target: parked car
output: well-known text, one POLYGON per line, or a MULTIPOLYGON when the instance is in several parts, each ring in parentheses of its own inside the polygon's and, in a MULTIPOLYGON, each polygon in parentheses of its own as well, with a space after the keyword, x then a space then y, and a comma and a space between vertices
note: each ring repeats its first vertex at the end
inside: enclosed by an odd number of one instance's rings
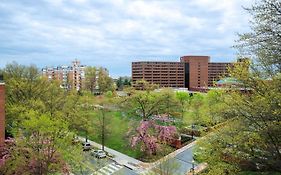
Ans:
POLYGON ((83 150, 84 151, 92 150, 91 149, 92 147, 90 143, 88 142, 84 142, 83 144, 82 142, 83 150))
POLYGON ((80 142, 82 141, 77 138, 79 137, 76 137, 72 139, 72 144, 74 145, 82 143, 80 142))
POLYGON ((91 155, 97 158, 105 158, 106 157, 106 153, 102 150, 93 150, 91 153, 91 155))

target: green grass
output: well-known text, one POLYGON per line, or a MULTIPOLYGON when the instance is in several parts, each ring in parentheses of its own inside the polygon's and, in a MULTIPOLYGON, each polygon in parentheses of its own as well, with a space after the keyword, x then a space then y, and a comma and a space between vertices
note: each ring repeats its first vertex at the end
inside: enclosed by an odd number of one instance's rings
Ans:
MULTIPOLYGON (((123 117, 122 117, 120 112, 110 112, 106 113, 106 123, 109 132, 108 133, 106 137, 105 144, 105 146, 118 151, 132 157, 137 158, 141 156, 141 152, 130 147, 130 134, 129 136, 127 132, 128 132, 130 128, 136 128, 136 123, 130 120, 123 117)), ((101 138, 100 140, 98 131, 99 132, 97 128, 94 128, 94 132, 89 134, 89 139, 94 141, 98 143, 101 143, 101 138)), ((94 112, 91 112, 93 121, 92 121, 95 125, 99 123, 99 121, 98 114, 94 112)), ((81 134, 84 135, 86 134, 81 134)))
MULTIPOLYGON (((131 157, 147 162, 155 161, 164 156, 160 153, 156 155, 150 156, 145 155, 141 152, 139 146, 135 149, 131 148, 130 143, 130 139, 132 136, 132 131, 129 135, 128 130, 134 131, 140 122, 138 120, 130 119, 123 117, 122 116, 120 112, 108 112, 106 115, 107 120, 107 124, 106 124, 109 131, 106 138, 105 142, 105 146, 125 154, 131 157)), ((89 133, 88 137, 89 139, 98 143, 101 143, 101 140, 99 136, 99 130, 96 128, 94 128, 93 132, 89 133)), ((99 120, 98 113, 94 112, 90 112, 91 117, 92 115, 92 120, 93 126, 99 126, 99 120)), ((174 148, 168 147, 167 148, 163 147, 163 148, 167 149, 169 148, 170 149, 164 152, 168 153, 174 151, 174 148)), ((80 135, 85 136, 85 133, 81 132, 80 131, 80 135)))
MULTIPOLYGON (((134 133, 133 131, 137 128, 139 124, 139 120, 132 118, 125 117, 121 115, 121 112, 107 112, 106 115, 106 124, 109 132, 107 134, 105 142, 105 146, 125 154, 131 157, 147 162, 155 161, 164 156, 164 155, 160 153, 164 151, 162 150, 156 155, 150 156, 146 155, 142 152, 141 152, 139 147, 136 147, 136 149, 133 149, 130 145, 130 140, 132 136, 134 133), (127 132, 131 130, 133 132, 127 132)), ((99 115, 102 113, 98 113, 93 111, 84 111, 90 114, 92 121, 90 121, 92 126, 95 126, 92 131, 88 134, 88 138, 91 140, 101 144, 101 140, 99 136, 100 132, 101 131, 97 128, 100 126, 99 121, 99 115)), ((168 146, 166 151, 164 152, 169 153, 175 150, 175 149, 168 146)), ((85 132, 81 132, 78 134, 85 137, 85 132)), ((162 149, 164 149, 163 146, 162 149)))

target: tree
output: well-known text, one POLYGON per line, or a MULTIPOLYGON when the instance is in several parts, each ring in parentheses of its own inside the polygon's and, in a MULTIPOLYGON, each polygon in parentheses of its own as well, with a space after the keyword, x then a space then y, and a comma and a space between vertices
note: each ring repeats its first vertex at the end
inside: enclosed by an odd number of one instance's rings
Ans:
POLYGON ((222 115, 221 112, 226 107, 225 100, 225 95, 224 97, 225 92, 222 90, 210 90, 207 94, 205 99, 205 103, 207 110, 208 118, 210 118, 209 122, 211 126, 212 125, 215 125, 223 121, 224 120, 222 115))
POLYGON ((66 153, 69 152, 74 153, 74 150, 68 150, 74 148, 68 140, 73 134, 70 133, 69 129, 75 128, 75 124, 85 118, 77 112, 80 105, 78 104, 79 98, 77 92, 71 91, 66 91, 60 87, 57 81, 49 81, 43 78, 41 78, 38 69, 34 66, 24 66, 13 63, 7 65, 3 72, 4 72, 4 78, 6 83, 7 95, 6 111, 7 117, 6 127, 8 131, 15 138, 16 142, 15 146, 11 147, 16 151, 11 151, 11 162, 7 163, 4 168, 10 169, 12 174, 16 171, 22 173, 24 172, 16 168, 23 168, 27 172, 34 171, 34 173, 40 174, 47 171, 57 171, 66 165, 71 165, 73 169, 78 164, 74 158, 80 156, 73 156, 66 153), (39 140, 41 144, 41 147, 35 145, 39 140), (29 161, 33 161, 32 168, 29 161), (66 140, 64 140, 60 137, 64 137, 66 140), (37 162, 41 163, 38 166, 37 162))
POLYGON ((175 92, 170 88, 163 88, 159 93, 158 91, 159 95, 158 97, 161 101, 158 106, 159 106, 158 112, 161 113, 167 114, 168 116, 172 116, 174 117, 179 115, 178 111, 178 101, 177 101, 175 92))
POLYGON ((122 111, 126 111, 132 113, 131 115, 135 116, 136 115, 140 117, 144 120, 146 120, 151 116, 154 114, 157 114, 159 109, 160 109, 159 106, 163 99, 161 98, 160 94, 156 92, 144 91, 134 91, 133 94, 125 98, 125 99, 124 103, 121 104, 123 108, 125 108, 126 109, 122 111))
POLYGON ((131 145, 132 147, 136 147, 137 143, 141 145, 141 150, 150 155, 155 154, 158 150, 160 146, 157 142, 167 143, 171 143, 175 137, 177 132, 175 126, 163 126, 155 124, 154 122, 150 120, 151 121, 141 121, 139 126, 136 130, 137 134, 131 138, 131 145))
POLYGON ((119 77, 116 82, 116 83, 118 90, 123 90, 124 86, 127 87, 131 86, 131 80, 127 77, 119 77))
POLYGON ((91 91, 92 93, 96 90, 97 90, 101 93, 108 92, 106 91, 111 91, 115 90, 113 79, 110 77, 109 76, 107 69, 100 67, 99 68, 93 67, 88 66, 85 71, 85 89, 91 91))
POLYGON ((280 33, 281 2, 277 0, 262 0, 257 3, 247 10, 253 15, 254 19, 251 24, 251 32, 240 36, 240 43, 239 48, 243 48, 241 54, 249 53, 253 60, 249 71, 249 63, 237 64, 230 75, 238 80, 243 86, 243 93, 234 89, 227 94, 224 94, 226 104, 225 108, 221 110, 221 115, 228 119, 227 124, 217 132, 210 137, 202 140, 200 155, 205 155, 203 160, 208 162, 209 166, 209 170, 208 174, 226 174, 226 169, 228 174, 237 174, 238 171, 255 171, 262 172, 271 171, 281 172, 281 156, 280 152, 281 148, 281 134, 281 120, 280 116, 281 112, 281 87, 281 76, 280 71, 281 59, 280 44, 281 46, 280 33))
POLYGON ((125 87, 126 86, 131 86, 131 80, 129 78, 125 78, 123 83, 125 87))
POLYGON ((93 93, 97 85, 97 71, 98 71, 96 67, 87 66, 85 70, 85 89, 88 90, 93 93))
POLYGON ((152 169, 153 172, 149 174, 152 175, 173 175, 177 173, 179 168, 182 166, 176 161, 178 159, 175 159, 171 156, 167 155, 169 156, 164 156, 166 157, 161 158, 159 163, 156 167, 152 169))
POLYGON ((5 164, 1 167, 1 171, 5 174, 36 174, 41 175, 52 174, 60 172, 64 174, 68 173, 70 169, 67 159, 71 163, 70 159, 81 160, 79 155, 80 153, 80 148, 75 146, 71 144, 72 135, 69 133, 67 124, 63 121, 59 119, 55 119, 49 115, 41 115, 34 111, 31 111, 25 115, 29 115, 30 119, 26 120, 22 123, 22 132, 18 132, 18 136, 15 141, 15 145, 13 146, 8 159, 6 160, 5 164))
POLYGON ((110 75, 109 74, 107 70, 103 68, 99 68, 98 71, 98 84, 100 92, 103 93, 109 91, 114 91, 115 89, 114 83, 112 78, 108 76, 110 75))
POLYGON ((204 96, 199 93, 197 93, 193 95, 191 99, 191 104, 193 115, 193 122, 197 124, 200 124, 205 123, 201 121, 202 117, 200 111, 201 113, 200 109, 203 107, 204 101, 204 96))
POLYGON ((118 90, 122 90, 124 85, 123 81, 121 77, 120 76, 117 80, 116 84, 118 89, 118 90))
POLYGON ((39 100, 45 95, 48 90, 49 83, 47 80, 40 78, 38 69, 34 65, 26 66, 20 65, 15 62, 11 64, 7 64, 3 71, 6 88, 6 113, 7 117, 6 118, 6 128, 8 132, 12 132, 12 129, 16 127, 24 119, 21 114, 26 111, 33 108, 38 108, 45 111, 43 101, 39 100))
POLYGON ((105 142, 107 138, 108 132, 109 134, 109 130, 108 126, 107 126, 110 121, 109 117, 108 119, 106 112, 109 110, 105 107, 100 105, 95 105, 94 107, 99 110, 100 114, 98 114, 99 122, 97 125, 97 127, 98 125, 97 130, 99 134, 99 138, 100 136, 102 146, 102 150, 104 150, 105 142))
POLYGON ((173 116, 177 115, 178 109, 177 111, 177 106, 178 104, 176 99, 175 94, 171 89, 167 88, 164 89, 160 91, 156 91, 157 85, 152 84, 143 80, 139 81, 137 81, 135 85, 138 89, 143 89, 141 90, 136 90, 130 89, 126 92, 129 94, 120 104, 121 108, 125 111, 129 113, 134 116, 138 116, 142 118, 143 120, 147 120, 153 115, 155 115, 161 113, 165 113, 171 116, 172 115, 173 116))
POLYGON ((140 90, 144 90, 148 92, 150 92, 160 87, 159 86, 159 85, 148 82, 143 79, 141 80, 137 80, 134 84, 135 89, 140 90))
POLYGON ((176 92, 176 97, 180 104, 181 111, 181 115, 182 119, 184 117, 184 113, 186 108, 186 104, 189 102, 190 98, 190 97, 189 93, 185 92, 176 92))
POLYGON ((262 67, 269 75, 275 74, 281 72, 281 49, 280 45, 281 41, 281 22, 280 24, 281 18, 281 2, 278 0, 262 0, 257 2, 251 7, 246 9, 253 17, 251 23, 251 31, 247 33, 238 35, 240 36, 237 47, 240 51, 241 57, 250 56, 257 61, 258 65, 262 67))

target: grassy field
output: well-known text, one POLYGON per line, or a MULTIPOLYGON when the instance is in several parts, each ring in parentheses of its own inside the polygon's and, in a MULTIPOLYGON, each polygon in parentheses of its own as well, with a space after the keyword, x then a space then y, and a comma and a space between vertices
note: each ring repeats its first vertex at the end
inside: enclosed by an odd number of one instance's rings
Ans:
MULTIPOLYGON (((107 113, 106 114, 106 127, 108 132, 106 137, 105 144, 108 147, 123 153, 132 157, 133 157, 137 158, 141 156, 141 152, 137 150, 132 149, 130 146, 130 136, 128 133, 129 130, 137 127, 137 123, 122 116, 120 112, 109 112, 107 113)), ((93 133, 89 133, 89 139, 94 141, 101 144, 101 140, 99 136, 100 131, 97 127, 93 129, 93 133)), ((99 118, 98 113, 93 112, 90 114, 94 117, 92 117, 92 121, 95 126, 99 126, 99 118)), ((80 133, 84 136, 86 134, 80 133)))
MULTIPOLYGON (((130 139, 132 135, 135 132, 133 132, 138 125, 139 123, 140 122, 135 119, 129 119, 125 117, 122 116, 120 112, 110 112, 106 113, 106 127, 108 131, 107 136, 105 142, 105 146, 111 148, 127 155, 138 159, 146 162, 150 162, 155 161, 164 156, 163 153, 168 153, 173 151, 176 149, 169 147, 171 146, 162 146, 162 150, 160 151, 158 155, 149 156, 145 155, 141 152, 139 148, 133 149, 130 145, 130 139)), ((93 112, 90 113, 91 116, 93 125, 97 128, 93 128, 93 132, 89 133, 88 137, 89 139, 98 143, 101 143, 101 139, 99 135, 100 131, 97 127, 99 126, 99 113, 93 112)), ((80 135, 85 136, 85 133, 81 132, 80 135)))

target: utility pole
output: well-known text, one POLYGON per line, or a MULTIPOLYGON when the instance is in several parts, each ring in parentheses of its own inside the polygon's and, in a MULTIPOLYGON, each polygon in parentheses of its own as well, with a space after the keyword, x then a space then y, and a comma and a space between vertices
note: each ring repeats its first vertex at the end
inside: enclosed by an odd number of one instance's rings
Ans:
POLYGON ((106 138, 105 139, 106 135, 105 133, 106 131, 106 125, 105 121, 106 123, 105 118, 106 118, 105 111, 105 107, 100 105, 94 105, 94 108, 96 108, 100 110, 101 111, 101 115, 102 119, 101 117, 100 122, 101 136, 102 150, 104 151, 105 140, 106 138))
POLYGON ((104 152, 104 146, 105 142, 104 144, 105 140, 105 117, 104 108, 100 109, 102 110, 102 149, 104 152))

